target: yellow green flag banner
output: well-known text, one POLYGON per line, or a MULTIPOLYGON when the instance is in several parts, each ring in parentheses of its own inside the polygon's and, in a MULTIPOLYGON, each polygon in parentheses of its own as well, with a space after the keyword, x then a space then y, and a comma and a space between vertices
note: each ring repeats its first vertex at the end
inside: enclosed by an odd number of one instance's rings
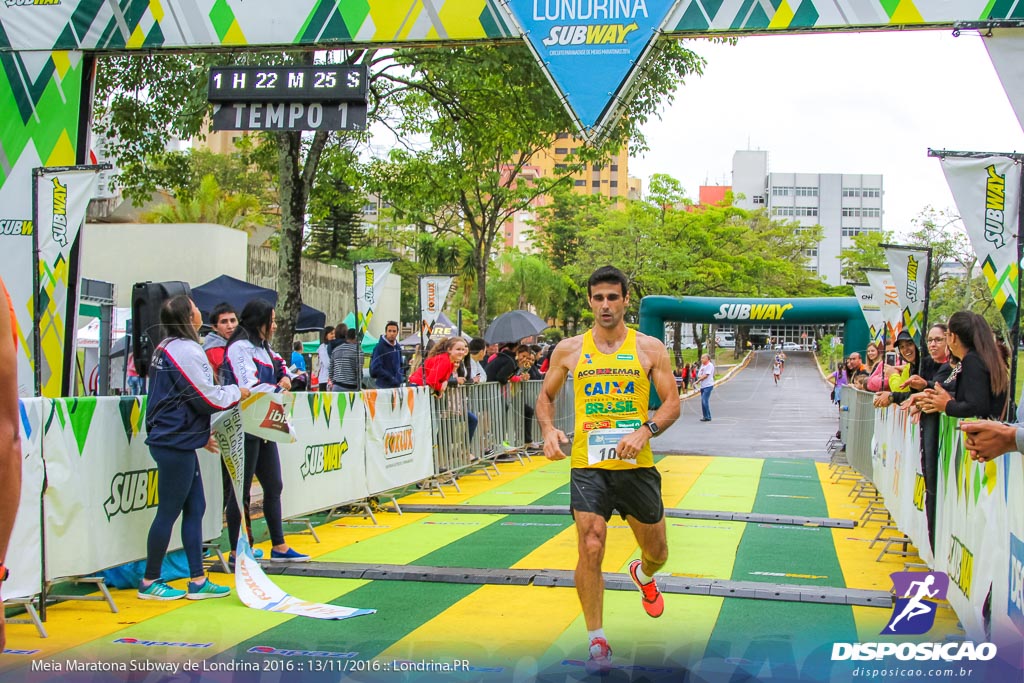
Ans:
POLYGON ((383 291, 384 283, 391 269, 393 261, 377 261, 375 262, 358 262, 355 266, 356 314, 356 325, 359 333, 365 335, 377 307, 377 303, 383 291))
POLYGON ((96 168, 79 169, 73 168, 37 168, 34 173, 36 206, 38 287, 36 292, 35 311, 39 341, 40 357, 35 359, 40 385, 40 395, 51 398, 63 396, 65 369, 65 344, 74 344, 74 335, 68 335, 68 328, 73 329, 76 301, 69 301, 69 292, 77 289, 76 283, 70 281, 71 270, 71 249, 84 222, 89 201, 95 194, 100 174, 96 168))
POLYGON ((929 248, 909 246, 882 244, 900 302, 903 328, 911 334, 916 344, 921 344, 924 312, 928 291, 927 277, 931 252, 929 248))
POLYGON ((1009 327, 1013 327, 1017 314, 1019 273, 1017 239, 1020 202, 1021 162, 1009 157, 996 155, 984 157, 942 156, 941 164, 969 238, 995 303, 1009 327))

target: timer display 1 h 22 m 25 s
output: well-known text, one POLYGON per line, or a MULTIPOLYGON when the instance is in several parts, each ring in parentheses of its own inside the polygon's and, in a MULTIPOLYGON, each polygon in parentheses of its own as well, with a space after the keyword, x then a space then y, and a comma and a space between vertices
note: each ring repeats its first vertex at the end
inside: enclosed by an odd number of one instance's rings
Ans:
POLYGON ((249 102, 366 102, 367 90, 367 72, 365 66, 327 65, 284 65, 280 66, 246 66, 212 67, 209 75, 208 101, 218 103, 249 102))

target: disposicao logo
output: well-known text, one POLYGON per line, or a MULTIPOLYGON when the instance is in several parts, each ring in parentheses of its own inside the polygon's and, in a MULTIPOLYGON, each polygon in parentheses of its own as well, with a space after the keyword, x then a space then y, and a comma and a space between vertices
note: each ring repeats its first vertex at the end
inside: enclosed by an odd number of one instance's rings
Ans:
POLYGON ((881 634, 920 635, 930 630, 934 624, 937 607, 937 601, 946 599, 950 578, 943 572, 898 572, 891 574, 897 597, 892 616, 881 634))
MULTIPOLYGON (((881 635, 921 635, 933 628, 937 607, 937 600, 945 599, 949 586, 950 578, 943 572, 896 572, 891 575, 897 597, 890 620, 882 631, 881 635)), ((881 660, 891 656, 903 661, 989 661, 997 655, 997 648, 994 643, 959 642, 919 642, 901 643, 891 642, 833 643, 831 661, 860 661, 881 660)))

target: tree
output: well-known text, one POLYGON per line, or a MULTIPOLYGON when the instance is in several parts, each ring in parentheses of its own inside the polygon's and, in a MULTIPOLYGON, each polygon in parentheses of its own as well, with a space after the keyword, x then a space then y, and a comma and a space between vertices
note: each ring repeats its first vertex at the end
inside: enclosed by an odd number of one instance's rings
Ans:
POLYGON ((541 256, 534 254, 528 254, 512 249, 504 252, 496 261, 489 279, 489 287, 488 298, 498 311, 522 310, 532 306, 547 318, 551 301, 557 297, 563 282, 561 277, 552 271, 541 256))
POLYGON ((157 223, 212 223, 238 229, 264 224, 265 217, 261 212, 260 200, 255 196, 243 193, 233 194, 224 192, 212 174, 204 175, 196 192, 172 200, 171 203, 159 205, 143 216, 145 221, 157 223))
MULTIPOLYGON (((238 63, 285 64, 313 64, 314 52, 294 52, 121 55, 99 59, 96 83, 96 131, 106 138, 107 149, 122 170, 120 181, 128 197, 146 198, 173 173, 182 171, 180 166, 150 168, 152 159, 171 159, 164 152, 171 137, 188 139, 199 134, 210 109, 205 97, 209 66, 215 64, 238 63)), ((277 349, 290 347, 301 302, 301 262, 307 206, 324 149, 339 144, 340 135, 318 131, 311 134, 296 132, 263 133, 259 137, 263 158, 276 179, 281 217, 278 246, 278 329, 273 343, 277 349)), ((343 61, 350 64, 370 60, 374 52, 344 52, 343 61)), ((388 91, 387 85, 371 90, 371 118, 376 109, 375 97, 388 91)))
POLYGON ((860 232, 852 237, 852 246, 841 249, 840 253, 841 267, 841 277, 846 282, 864 282, 864 276, 862 270, 867 269, 887 269, 888 265, 881 244, 892 242, 893 234, 890 230, 860 232))
POLYGON ((310 223, 305 254, 309 258, 339 265, 352 265, 348 257, 350 249, 361 247, 365 237, 365 232, 361 217, 366 201, 364 193, 360 189, 361 182, 356 154, 352 149, 338 146, 324 150, 320 172, 315 177, 313 190, 310 195, 309 210, 310 223))
POLYGON ((428 225, 434 231, 454 235, 468 244, 476 279, 476 308, 483 321, 488 313, 487 296, 488 265, 495 252, 500 230, 518 212, 530 208, 588 162, 602 160, 630 140, 637 150, 645 145, 640 127, 688 74, 700 72, 702 60, 676 42, 666 42, 651 60, 624 116, 599 146, 581 146, 558 176, 537 176, 531 172, 536 157, 572 124, 526 46, 400 51, 394 55, 399 68, 391 70, 389 77, 396 85, 396 103, 403 115, 395 127, 401 138, 409 140, 419 136, 429 141, 427 149, 395 149, 388 158, 374 165, 374 185, 409 223, 428 225))

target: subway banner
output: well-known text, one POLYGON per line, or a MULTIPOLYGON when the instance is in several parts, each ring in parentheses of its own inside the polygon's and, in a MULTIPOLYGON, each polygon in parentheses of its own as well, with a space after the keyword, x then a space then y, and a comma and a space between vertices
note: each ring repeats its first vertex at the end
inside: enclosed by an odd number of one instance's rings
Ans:
POLYGON ((919 348, 923 340, 924 311, 928 296, 928 276, 931 253, 931 248, 898 245, 882 244, 892 277, 897 290, 902 308, 902 325, 912 336, 919 348))
POLYGON ((85 220, 88 203, 95 195, 100 173, 95 167, 54 169, 34 168, 36 211, 34 222, 38 252, 38 290, 34 295, 41 357, 37 359, 36 371, 39 378, 39 395, 53 398, 65 395, 67 391, 65 360, 73 358, 77 301, 77 282, 69 281, 74 269, 71 263, 71 249, 85 220))
POLYGON ((389 390, 363 391, 363 398, 367 412, 366 475, 369 494, 374 495, 425 479, 434 474, 432 441, 414 436, 431 433, 430 389, 423 387, 403 387, 389 390))
POLYGON ((357 262, 354 267, 355 273, 356 315, 356 328, 360 335, 365 335, 387 278, 394 261, 388 260, 387 261, 365 262, 357 262))
POLYGON ((933 556, 929 540, 927 517, 925 510, 925 483, 921 461, 920 432, 919 425, 909 419, 908 412, 895 406, 874 410, 874 429, 872 481, 884 499, 886 507, 902 532, 911 538, 919 555, 927 564, 932 565, 933 556))
POLYGON ((994 67, 1023 131, 1024 129, 1024 29, 1019 28, 1013 29, 991 29, 982 35, 984 43, 994 67))
POLYGON ((941 156, 942 168, 991 294, 1008 327, 1014 327, 1018 304, 1019 273, 1017 244, 1018 220, 1021 198, 1021 162, 1004 156, 990 156, 985 158, 941 156))
POLYGON ((946 571, 950 579, 949 601, 959 617, 969 637, 980 638, 985 634, 984 606, 992 591, 992 615, 1003 614, 1005 621, 1024 626, 1018 606, 1020 599, 1020 548, 1014 546, 1014 538, 1019 539, 1024 520, 1009 521, 1008 501, 1013 500, 1016 512, 1022 511, 1016 500, 1024 497, 1024 479, 1011 477, 1011 472, 1020 475, 1020 454, 1007 454, 986 463, 973 462, 964 451, 958 420, 941 415, 937 491, 936 570, 946 571), (1007 598, 1001 601, 995 599, 998 594, 1007 598))
POLYGON ((295 394, 291 409, 290 419, 299 440, 294 443, 278 443, 284 491, 301 492, 301 495, 283 495, 282 500, 282 514, 285 519, 327 509, 334 506, 366 498, 368 494, 364 456, 366 436, 366 417, 361 393, 311 392, 295 394))
MULTIPOLYGON (((44 530, 47 551, 45 572, 47 580, 71 576, 81 576, 145 557, 145 543, 158 503, 158 469, 145 442, 146 396, 134 397, 72 398, 47 401, 43 439, 46 479, 44 530)), ((219 455, 200 448, 197 452, 206 496, 206 512, 203 518, 203 539, 215 539, 221 535, 223 504, 219 455)), ((181 547, 179 518, 172 533, 170 551, 181 547)))
POLYGON ((41 398, 19 399, 19 429, 21 444, 22 482, 19 507, 9 541, 9 547, 4 564, 10 571, 9 579, 3 582, 3 595, 5 599, 30 597, 39 593, 43 575, 42 569, 40 511, 44 474, 41 445, 43 430, 43 412, 51 403, 41 398))
POLYGON ((870 284, 864 283, 852 283, 854 292, 868 328, 871 342, 878 342, 882 341, 884 325, 878 298, 870 284))

